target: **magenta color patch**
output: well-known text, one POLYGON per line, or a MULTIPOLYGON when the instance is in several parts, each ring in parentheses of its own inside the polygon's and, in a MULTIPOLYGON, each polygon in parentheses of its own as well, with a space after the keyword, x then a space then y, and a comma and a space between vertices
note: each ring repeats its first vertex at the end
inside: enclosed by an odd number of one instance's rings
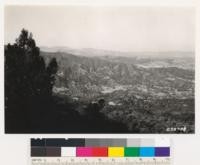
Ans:
POLYGON ((92 155, 92 148, 90 147, 77 147, 76 150, 76 156, 79 157, 91 157, 92 155))

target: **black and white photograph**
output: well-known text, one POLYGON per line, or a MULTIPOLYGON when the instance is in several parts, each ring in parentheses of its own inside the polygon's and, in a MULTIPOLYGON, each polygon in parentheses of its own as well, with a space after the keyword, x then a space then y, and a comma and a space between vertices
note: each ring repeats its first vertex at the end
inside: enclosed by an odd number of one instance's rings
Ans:
POLYGON ((119 6, 65 5, 7 5, 4 9, 4 54, 5 108, 4 112, 5 122, 5 133, 108 133, 154 134, 188 134, 195 133, 195 8, 184 6, 131 6, 125 5, 119 6))

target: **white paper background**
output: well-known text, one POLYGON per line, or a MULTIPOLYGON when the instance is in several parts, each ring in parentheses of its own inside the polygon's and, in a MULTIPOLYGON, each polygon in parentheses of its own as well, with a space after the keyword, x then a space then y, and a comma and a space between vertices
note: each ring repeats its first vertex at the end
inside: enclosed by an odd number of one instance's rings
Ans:
POLYGON ((29 157, 30 153, 29 148, 29 138, 34 137, 36 138, 41 137, 61 137, 67 138, 80 137, 78 138, 93 137, 99 138, 101 137, 124 138, 132 138, 138 137, 142 138, 151 137, 151 138, 163 136, 172 138, 173 144, 172 143, 173 151, 172 155, 173 157, 173 165, 196 165, 200 164, 200 115, 199 110, 200 96, 200 92, 198 91, 200 82, 200 57, 199 59, 200 51, 200 0, 8 0, 2 1, 0 0, 0 39, 0 103, 0 164, 7 165, 28 165, 29 157), (196 100, 195 98, 196 106, 196 133, 189 135, 129 135, 125 134, 113 135, 112 134, 100 135, 95 134, 93 135, 88 134, 66 135, 4 135, 4 110, 3 106, 4 102, 4 84, 3 80, 4 76, 4 67, 3 38, 4 31, 3 20, 3 4, 39 4, 43 5, 60 4, 71 4, 108 5, 121 5, 125 4, 136 5, 149 5, 156 6, 154 5, 183 6, 195 6, 197 11, 196 18, 196 82, 196 100))

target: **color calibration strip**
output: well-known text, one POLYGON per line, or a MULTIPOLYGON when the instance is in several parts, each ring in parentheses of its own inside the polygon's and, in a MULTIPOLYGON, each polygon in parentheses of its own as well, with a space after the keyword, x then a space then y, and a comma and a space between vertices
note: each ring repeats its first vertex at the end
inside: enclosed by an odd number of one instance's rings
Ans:
POLYGON ((170 157, 170 140, 162 138, 160 139, 31 139, 31 157, 110 157, 117 158, 128 157, 126 158, 135 157, 140 157, 138 158, 145 157, 170 157))

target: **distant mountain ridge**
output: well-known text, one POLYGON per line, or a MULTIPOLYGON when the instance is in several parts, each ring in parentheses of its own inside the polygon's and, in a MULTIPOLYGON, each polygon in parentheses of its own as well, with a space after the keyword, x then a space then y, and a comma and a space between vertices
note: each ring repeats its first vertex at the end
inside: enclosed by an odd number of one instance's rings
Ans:
POLYGON ((167 52, 130 52, 120 51, 106 50, 100 49, 88 48, 74 49, 74 48, 58 46, 54 47, 48 47, 42 46, 44 47, 40 47, 41 51, 48 52, 56 53, 54 52, 70 53, 75 55, 92 57, 95 56, 112 56, 117 57, 115 56, 132 57, 143 58, 143 57, 147 58, 148 57, 167 58, 172 57, 189 57, 194 58, 194 52, 185 52, 181 51, 167 52))

